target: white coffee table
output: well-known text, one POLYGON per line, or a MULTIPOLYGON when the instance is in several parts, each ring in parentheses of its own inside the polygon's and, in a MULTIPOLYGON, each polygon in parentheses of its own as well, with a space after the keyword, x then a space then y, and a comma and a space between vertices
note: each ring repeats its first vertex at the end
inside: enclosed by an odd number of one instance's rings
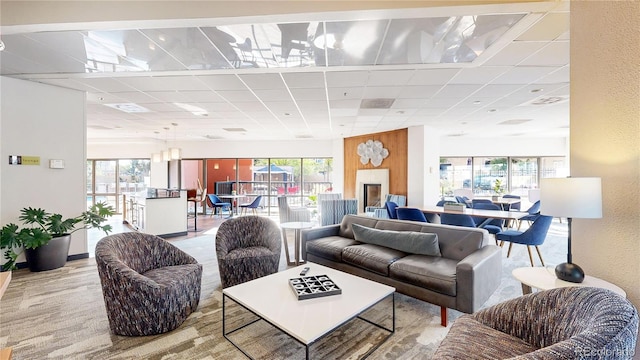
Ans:
POLYGON ((532 292, 532 287, 541 290, 545 290, 562 287, 575 286, 597 287, 607 289, 626 297, 626 292, 618 286, 598 278, 586 275, 582 283, 574 283, 561 280, 556 277, 554 268, 550 267, 523 267, 512 270, 512 274, 514 278, 521 282, 523 294, 528 294, 532 292))
POLYGON ((306 359, 309 359, 309 350, 310 346, 342 325, 356 317, 389 332, 388 336, 364 355, 364 359, 389 338, 395 331, 395 309, 394 288, 336 270, 314 263, 307 263, 306 265, 293 268, 231 287, 223 289, 223 336, 248 357, 253 358, 227 336, 260 320, 264 320, 287 334, 300 343, 305 346, 306 359), (288 279, 300 277, 300 272, 306 266, 311 267, 306 276, 317 275, 326 275, 343 290, 341 294, 298 301, 288 283, 288 279), (228 298, 261 318, 248 324, 244 324, 233 330, 226 330, 226 304, 228 298), (391 329, 358 316, 365 311, 388 297, 392 298, 392 325, 391 329))

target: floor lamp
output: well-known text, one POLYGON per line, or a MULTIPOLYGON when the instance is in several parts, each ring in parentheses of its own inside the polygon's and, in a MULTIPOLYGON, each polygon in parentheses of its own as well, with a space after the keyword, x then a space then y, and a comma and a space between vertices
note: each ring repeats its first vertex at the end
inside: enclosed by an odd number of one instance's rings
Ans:
POLYGON ((581 283, 584 279, 584 271, 576 264, 572 262, 571 242, 572 238, 571 228, 572 226, 572 218, 602 218, 602 204, 601 179, 592 177, 569 177, 567 178, 547 178, 541 179, 540 190, 540 213, 544 215, 550 215, 556 217, 566 217, 568 221, 568 245, 567 262, 557 265, 555 272, 558 279, 576 283, 581 283))

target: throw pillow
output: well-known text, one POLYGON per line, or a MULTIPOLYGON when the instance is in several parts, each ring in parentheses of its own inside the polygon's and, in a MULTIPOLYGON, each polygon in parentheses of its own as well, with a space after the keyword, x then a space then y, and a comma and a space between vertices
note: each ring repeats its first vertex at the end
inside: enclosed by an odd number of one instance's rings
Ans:
POLYGON ((411 254, 415 254, 435 256, 441 256, 437 234, 431 233, 425 233, 409 231, 398 231, 375 229, 353 223, 352 228, 355 240, 360 242, 383 246, 411 254))

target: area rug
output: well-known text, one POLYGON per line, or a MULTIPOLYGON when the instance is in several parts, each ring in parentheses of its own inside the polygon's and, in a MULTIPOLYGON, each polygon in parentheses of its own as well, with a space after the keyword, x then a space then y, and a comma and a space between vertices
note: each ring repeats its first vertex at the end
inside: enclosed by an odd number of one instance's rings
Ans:
MULTIPOLYGON (((203 264, 202 292, 199 308, 177 330, 161 335, 142 337, 124 337, 110 334, 95 262, 92 258, 68 262, 64 268, 33 274, 26 269, 14 271, 12 281, 2 300, 0 347, 12 346, 14 359, 240 359, 245 356, 222 336, 222 297, 215 253, 215 235, 204 235, 172 242, 193 256, 203 264)), ((401 294, 396 294, 396 332, 371 355, 368 359, 430 359, 449 328, 440 326, 439 307, 401 294)), ((313 359, 357 359, 387 334, 362 320, 354 319, 310 348, 313 359)), ((262 321, 233 334, 235 340, 251 355, 259 359, 304 359, 304 347, 279 330, 262 321)), ((503 258, 503 272, 495 275, 502 278, 501 285, 484 306, 488 306, 521 295, 521 286, 511 275, 512 268, 530 265, 525 246, 515 246, 510 259, 503 258)), ((561 262, 566 253, 566 226, 555 221, 541 250, 549 267, 561 262)), ((363 315, 377 321, 390 321, 387 303, 383 302, 363 315)), ((237 323, 250 320, 252 315, 231 309, 237 323)), ((449 322, 454 321, 461 313, 449 310, 449 322)), ((281 270, 286 268, 283 253, 280 266, 281 270)))

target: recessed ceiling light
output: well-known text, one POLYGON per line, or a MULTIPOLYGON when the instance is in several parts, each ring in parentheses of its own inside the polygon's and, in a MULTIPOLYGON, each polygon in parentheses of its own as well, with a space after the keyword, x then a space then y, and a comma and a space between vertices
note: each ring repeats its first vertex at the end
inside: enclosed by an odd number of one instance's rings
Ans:
POLYGON ((223 130, 230 132, 246 132, 247 130, 243 128, 223 128, 223 130))
POLYGON ((482 101, 476 100, 477 101, 473 101, 473 104, 477 105, 482 103, 482 101))
POLYGON ((515 125, 525 123, 533 120, 531 119, 513 119, 504 121, 498 123, 498 125, 515 125))
POLYGON ((489 109, 490 110, 486 111, 490 113, 497 112, 497 109, 489 109))
POLYGON ((114 103, 112 104, 104 104, 104 105, 124 112, 131 113, 143 113, 150 112, 150 110, 134 103, 114 103))
POLYGON ((287 116, 292 115, 290 113, 286 112, 285 111, 284 115, 287 116))
POLYGON ((172 103, 175 105, 185 110, 190 112, 195 115, 202 116, 207 116, 204 114, 208 114, 208 112, 204 109, 193 105, 182 103, 172 103))
POLYGON ((543 89, 541 88, 536 88, 538 89, 534 89, 530 90, 531 93, 535 93, 543 91, 543 89))

